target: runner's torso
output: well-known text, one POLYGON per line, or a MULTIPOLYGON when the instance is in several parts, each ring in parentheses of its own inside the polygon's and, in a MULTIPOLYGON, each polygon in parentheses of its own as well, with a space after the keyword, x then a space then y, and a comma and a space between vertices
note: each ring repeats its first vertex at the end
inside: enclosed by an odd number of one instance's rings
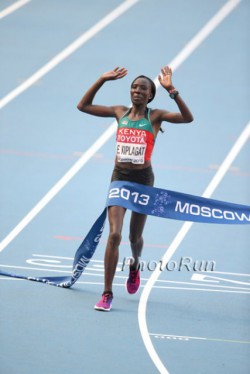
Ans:
POLYGON ((120 167, 139 168, 143 168, 149 166, 151 163, 151 157, 153 150, 155 141, 155 137, 152 125, 150 119, 150 109, 148 109, 145 117, 138 120, 132 120, 128 117, 130 110, 124 114, 124 115, 119 121, 116 136, 116 162, 120 167))

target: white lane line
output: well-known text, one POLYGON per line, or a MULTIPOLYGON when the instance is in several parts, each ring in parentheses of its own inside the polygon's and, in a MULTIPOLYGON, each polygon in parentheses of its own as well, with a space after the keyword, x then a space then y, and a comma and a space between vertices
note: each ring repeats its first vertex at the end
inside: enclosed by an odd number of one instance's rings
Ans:
MULTIPOLYGON (((141 335, 149 355, 157 368, 161 374, 169 374, 169 373, 156 352, 149 335, 146 320, 146 313, 147 303, 151 290, 161 273, 160 269, 158 267, 152 274, 143 290, 140 300, 138 310, 138 318, 141 335)), ((248 123, 221 165, 217 172, 209 184, 202 196, 208 198, 211 196, 223 178, 229 168, 249 138, 250 136, 250 121, 248 123)), ((193 225, 193 222, 185 222, 179 231, 161 260, 162 267, 165 267, 175 253, 181 243, 193 225)))
MULTIPOLYGON (((138 307, 138 321, 142 339, 149 355, 158 370, 162 374, 170 374, 162 362, 155 349, 150 338, 147 326, 146 317, 147 302, 152 288, 161 273, 160 269, 156 269, 150 278, 143 290, 138 307)), ((177 66, 181 65, 184 61, 215 29, 239 4, 242 0, 229 0, 210 20, 201 30, 184 48, 174 60, 177 66)), ((211 196, 213 192, 225 174, 232 162, 247 140, 250 135, 250 121, 236 142, 233 148, 230 152, 205 191, 202 197, 207 197, 211 196)), ((174 254, 181 243, 189 231, 193 224, 192 222, 185 222, 169 247, 162 259, 164 266, 165 266, 174 254)))
POLYGON ((31 210, 17 225, 2 241, 0 244, 0 252, 4 250, 9 243, 25 228, 45 206, 59 193, 62 188, 66 185, 93 156, 109 139, 113 134, 116 128, 116 122, 114 121, 110 127, 98 138, 95 142, 82 156, 68 171, 48 192, 31 210))
MULTIPOLYGON (((97 140, 81 157, 69 170, 51 189, 37 204, 17 225, 2 241, 0 244, 0 252, 4 250, 10 243, 34 218, 61 190, 79 171, 100 148, 112 137, 116 130, 116 121, 114 121, 109 127, 97 140)), ((186 46, 169 65, 170 65, 174 71, 191 53, 186 51, 186 46)), ((200 35, 204 38, 209 35, 208 32, 212 31, 211 27, 207 27, 205 24, 205 30, 207 30, 207 33, 202 32, 201 31, 188 43, 190 51, 194 51, 198 46, 201 42, 201 38, 199 42, 197 40, 197 35, 200 35), (195 42, 192 45, 192 40, 195 42)), ((215 15, 215 24, 218 25, 218 17, 219 16, 215 15)), ((157 76, 154 81, 157 83, 157 76)), ((239 4, 239 0, 235 2, 239 4)), ((213 19, 208 22, 208 25, 213 19)), ((233 1, 229 1, 230 4, 233 1)))
MULTIPOLYGON (((204 41, 220 24, 236 7, 243 0, 229 0, 202 28, 185 46, 178 54, 169 64, 175 71, 179 66, 183 64, 183 63, 204 41)), ((158 87, 160 84, 157 76, 154 82, 158 87)))
MULTIPOLYGON (((234 287, 234 290, 224 289, 214 289, 202 288, 204 285, 200 288, 190 287, 184 287, 166 286, 155 286, 155 285, 151 288, 158 289, 167 289, 172 290, 191 291, 200 291, 204 292, 227 293, 246 294, 250 294, 250 289, 249 291, 246 287, 244 291, 239 290, 239 288, 238 287, 234 287)), ((143 285, 144 289, 145 289, 147 285, 143 285)))
POLYGON ((35 73, 25 81, 4 97, 0 102, 0 109, 1 109, 18 96, 30 87, 59 64, 83 45, 99 32, 124 13, 130 8, 140 0, 126 0, 106 16, 98 22, 86 32, 84 33, 72 43, 61 52, 52 59, 35 73))
POLYGON ((203 273, 208 273, 209 275, 212 274, 217 274, 228 275, 241 276, 250 277, 250 274, 240 273, 231 272, 215 271, 211 271, 209 270, 205 272, 200 272, 203 273))
MULTIPOLYGON (((223 290, 228 291, 226 290, 230 290, 245 291, 250 292, 250 288, 246 287, 229 286, 213 284, 207 284, 195 282, 181 281, 177 281, 159 280, 159 279, 155 281, 159 284, 159 283, 163 283, 163 285, 154 286, 154 288, 163 289, 172 289, 170 288, 185 290, 185 289, 190 290, 197 290, 196 286, 204 287, 203 290, 209 290, 209 288, 213 288, 218 291, 223 290), (191 287, 185 287, 187 286, 193 286, 191 287)), ((0 264, 0 269, 16 269, 37 271, 58 273, 56 274, 60 275, 61 273, 72 275, 72 270, 55 269, 51 269, 51 267, 45 267, 46 266, 51 266, 47 264, 40 264, 40 266, 45 266, 40 269, 38 264, 37 267, 33 267, 13 265, 0 264)), ((103 277, 104 269, 91 268, 91 264, 90 262, 88 269, 83 273, 83 277, 87 276, 98 277, 103 277)), ((115 275, 115 280, 126 280, 127 276, 118 275, 120 272, 115 275)), ((145 282, 145 285, 142 284, 141 287, 144 287, 149 279, 150 278, 141 278, 141 282, 145 282)), ((58 266, 52 265, 56 268, 58 266)), ((62 267, 65 268, 66 266, 62 267)))
POLYGON ((151 336, 157 339, 174 340, 182 341, 197 340, 210 341, 226 343, 233 343, 246 344, 250 344, 250 341, 235 340, 219 338, 212 338, 198 337, 188 336, 174 335, 160 334, 150 333, 151 336))
MULTIPOLYGON (((161 286, 155 285, 154 284, 153 289, 164 290, 168 289, 169 290, 190 291, 194 291, 214 293, 229 294, 227 293, 237 294, 241 294, 245 295, 246 294, 250 294, 250 290, 241 288, 235 287, 231 290, 232 289, 212 289, 202 288, 202 284, 200 288, 194 287, 188 287, 166 286, 161 286)), ((77 285, 82 284, 99 285, 103 285, 103 281, 99 282, 95 281, 77 281, 77 285)), ((19 281, 26 280, 27 279, 13 278, 2 275, 0 275, 0 280, 4 281, 13 280, 19 281)), ((119 279, 116 278, 122 278, 127 279, 127 277, 115 277, 115 280, 112 286, 123 287, 125 282, 121 283, 117 283, 115 282, 119 279)), ((92 276, 103 277, 103 274, 93 274, 85 272, 83 276, 92 276)), ((46 270, 46 271, 59 273, 68 273, 70 272, 64 271, 59 271, 47 269, 46 270)), ((141 289, 142 289, 147 286, 145 285, 141 285, 141 289)), ((34 269, 26 267, 25 268, 25 269, 34 270, 34 269)), ((45 269, 36 269, 39 270, 44 271, 45 269)))
POLYGON ((20 0, 18 1, 1 11, 0 12, 0 19, 2 19, 7 16, 9 15, 18 9, 25 5, 32 0, 20 0))

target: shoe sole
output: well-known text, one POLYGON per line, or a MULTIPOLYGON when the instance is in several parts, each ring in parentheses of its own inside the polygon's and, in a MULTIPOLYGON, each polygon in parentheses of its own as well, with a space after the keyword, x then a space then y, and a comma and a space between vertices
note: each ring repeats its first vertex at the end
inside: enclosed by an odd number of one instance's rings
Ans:
POLYGON ((111 309, 111 305, 109 309, 104 308, 100 307, 94 306, 94 309, 98 311, 109 312, 111 309))

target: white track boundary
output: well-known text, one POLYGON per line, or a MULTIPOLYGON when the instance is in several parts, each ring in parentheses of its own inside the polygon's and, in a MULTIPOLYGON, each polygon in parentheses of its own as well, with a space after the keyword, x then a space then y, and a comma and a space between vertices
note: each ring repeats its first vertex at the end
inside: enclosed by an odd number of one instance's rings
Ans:
POLYGON ((30 87, 68 57, 99 32, 111 23, 139 1, 140 0, 126 0, 120 5, 107 15, 103 18, 87 31, 84 33, 72 43, 61 52, 58 54, 46 64, 21 84, 3 98, 0 102, 0 109, 1 109, 18 96, 30 87))
POLYGON ((7 16, 9 15, 23 6, 30 2, 32 0, 20 0, 18 1, 1 11, 0 12, 0 19, 2 19, 7 16))
MULTIPOLYGON (((158 267, 154 272, 149 279, 143 290, 139 303, 138 312, 138 317, 139 325, 143 341, 150 356, 155 365, 161 374, 169 374, 166 368, 163 364, 154 348, 148 331, 146 319, 146 313, 147 303, 150 293, 161 273, 161 271, 158 267)), ((235 159, 247 141, 250 137, 250 121, 248 123, 233 146, 213 178, 204 192, 202 196, 208 199, 212 195, 235 159)), ((168 250, 165 253, 161 260, 161 267, 165 267, 175 253, 181 243, 193 225, 193 222, 185 222, 170 245, 168 250)))
MULTIPOLYGON (((12 241, 41 210, 68 182, 101 147, 114 134, 116 127, 116 122, 113 122, 105 132, 73 166, 65 175, 10 233, 0 244, 0 252, 12 241)), ((191 54, 214 30, 234 9, 242 0, 229 0, 221 9, 183 49, 169 65, 175 70, 188 58, 191 54)), ((151 341, 147 327, 146 318, 146 308, 149 295, 161 272, 158 268, 151 276, 143 290, 140 300, 138 310, 138 317, 139 325, 143 341, 150 357, 161 374, 169 374, 169 373, 157 354, 151 341)), ((6 105, 16 97, 23 92, 67 57, 71 54, 92 37, 87 33, 84 34, 26 81, 11 92, 0 101, 0 109, 6 105)), ((247 140, 250 135, 250 121, 212 180, 205 191, 202 197, 209 197, 214 191, 227 171, 229 167, 247 140)), ((185 222, 162 259, 162 263, 166 265, 192 226, 192 222, 185 222)), ((102 24, 102 21, 107 20, 110 14, 88 31, 90 32, 95 27, 99 28, 97 32, 111 22, 102 24)), ((115 10, 124 6, 129 8, 139 0, 128 0, 115 10)), ((158 88, 159 82, 156 76, 155 81, 158 88)))
MULTIPOLYGON (((142 338, 149 355, 156 367, 161 374, 170 374, 162 362, 155 349, 152 343, 147 326, 146 317, 147 302, 151 291, 161 272, 159 268, 154 271, 143 290, 140 299, 138 309, 138 322, 142 338)), ((180 64, 190 55, 195 45, 195 48, 204 41, 207 36, 234 10, 241 0, 229 0, 202 29, 186 46, 182 52, 176 57, 176 63, 180 64)), ((215 175, 204 192, 202 196, 207 198, 211 196, 221 181, 230 166, 250 136, 250 121, 246 126, 215 175)), ((168 263, 191 228, 194 222, 185 222, 170 245, 169 249, 166 251, 161 261, 162 261, 163 267, 168 263)))
MULTIPOLYGON (((93 156, 114 134, 117 126, 116 121, 113 121, 111 125, 108 128, 67 172, 30 211, 17 225, 2 241, 0 244, 0 252, 4 250, 12 241, 35 217, 64 187, 81 169, 93 156)), ((219 17, 217 13, 180 52, 169 64, 175 71, 189 56, 204 40, 213 30, 211 23, 214 19, 214 28, 219 24, 219 20, 224 20, 221 16, 219 17)), ((221 10, 222 14, 225 17, 232 8, 232 5, 236 6, 241 0, 230 0, 221 10)), ((32 76, 28 81, 24 82, 25 86, 22 92, 35 82, 34 80, 39 78, 32 76)), ((16 97, 13 92, 13 94, 6 95, 9 97, 5 104, 16 97)), ((159 83, 156 76, 155 82, 159 88, 159 83)), ((45 67, 52 63, 50 61, 45 67)), ((22 93, 18 91, 16 95, 22 93)), ((18 87, 24 86, 22 85, 18 87)))

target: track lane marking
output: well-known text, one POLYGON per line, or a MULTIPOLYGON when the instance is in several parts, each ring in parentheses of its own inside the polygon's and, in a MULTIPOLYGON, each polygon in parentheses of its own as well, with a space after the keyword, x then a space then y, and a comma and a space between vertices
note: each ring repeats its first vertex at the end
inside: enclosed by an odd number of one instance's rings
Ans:
MULTIPOLYGON (((138 316, 139 326, 143 340, 149 355, 160 373, 163 374, 169 374, 169 373, 158 355, 152 343, 148 330, 146 319, 146 313, 147 303, 151 290, 161 273, 159 267, 152 274, 143 290, 140 300, 138 310, 138 316)), ((228 169, 250 137, 250 123, 249 121, 238 138, 226 157, 201 197, 209 198, 211 196, 225 175, 228 169)), ((165 267, 172 257, 190 230, 194 223, 192 222, 185 222, 177 234, 162 258, 162 267, 165 267)))
POLYGON ((106 27, 129 9, 140 0, 126 0, 103 18, 87 31, 85 32, 67 47, 26 80, 0 100, 0 110, 4 107, 18 96, 25 91, 40 79, 48 73, 77 50, 94 36, 106 27))
POLYGON ((0 12, 0 20, 9 15, 23 6, 30 2, 32 0, 20 0, 18 1, 6 8, 1 11, 0 12))
MULTIPOLYGON (((175 64, 171 63, 169 65, 175 68, 183 63, 190 55, 220 24, 236 7, 240 4, 241 0, 229 0, 205 25, 174 59, 175 64)), ((150 338, 147 326, 146 317, 146 313, 147 303, 151 289, 158 278, 160 274, 160 270, 156 269, 150 278, 147 284, 144 288, 140 300, 138 310, 138 318, 139 326, 143 342, 150 357, 157 369, 162 374, 170 374, 162 362, 155 349, 150 338)), ((250 135, 250 122, 249 122, 224 161, 218 170, 202 196, 207 197, 211 196, 211 195, 218 184, 223 177, 227 170, 231 165, 231 163, 238 153, 237 153, 245 143, 250 135)), ((162 259, 165 265, 171 258, 191 228, 193 224, 192 222, 185 222, 179 231, 168 249, 162 259)))
MULTIPOLYGON (((168 280, 161 280, 157 279, 156 281, 158 285, 156 287, 154 284, 154 288, 163 289, 201 290, 195 287, 203 287, 203 290, 209 290, 209 288, 214 288, 213 292, 220 291, 231 291, 229 290, 244 291, 250 293, 249 283, 244 283, 245 287, 213 284, 202 283, 186 281, 168 280), (185 287, 187 286, 193 286, 191 287, 185 287)), ((58 275, 63 274, 72 274, 71 270, 56 269, 56 264, 54 269, 50 267, 49 268, 47 264, 42 267, 38 267, 42 265, 42 264, 34 266, 35 267, 12 265, 0 264, 0 268, 6 268, 27 270, 36 271, 57 273, 58 275)), ((104 268, 99 269, 91 267, 91 265, 94 266, 94 264, 90 262, 88 270, 84 272, 84 276, 103 277, 104 272, 104 268)), ((118 280, 127 280, 127 275, 120 275, 122 270, 116 272, 115 279, 118 280)), ((145 285, 141 285, 144 287, 149 279, 149 277, 141 277, 141 281, 145 282, 145 285)), ((69 266, 62 266, 64 269, 69 266)), ((8 277, 5 278, 8 279, 8 277)))
POLYGON ((193 340, 199 340, 216 342, 229 343, 249 344, 250 344, 250 341, 234 340, 230 339, 214 338, 199 337, 187 336, 176 335, 160 334, 150 333, 150 335, 154 337, 154 338, 170 340, 186 341, 193 340))
MULTIPOLYGON (((35 217, 65 186, 100 149, 114 134, 117 126, 116 121, 113 121, 107 129, 93 144, 68 171, 31 210, 17 225, 2 241, 0 244, 0 252, 4 250, 14 239, 35 217)), ((218 13, 205 25, 201 31, 197 33, 194 37, 188 44, 188 51, 186 45, 179 53, 169 64, 175 71, 185 60, 202 42, 207 37, 208 37, 213 30, 210 24, 214 24, 216 28, 220 22, 227 16, 241 0, 230 0, 218 13)), ((158 89, 159 86, 158 74, 154 80, 158 89)))

